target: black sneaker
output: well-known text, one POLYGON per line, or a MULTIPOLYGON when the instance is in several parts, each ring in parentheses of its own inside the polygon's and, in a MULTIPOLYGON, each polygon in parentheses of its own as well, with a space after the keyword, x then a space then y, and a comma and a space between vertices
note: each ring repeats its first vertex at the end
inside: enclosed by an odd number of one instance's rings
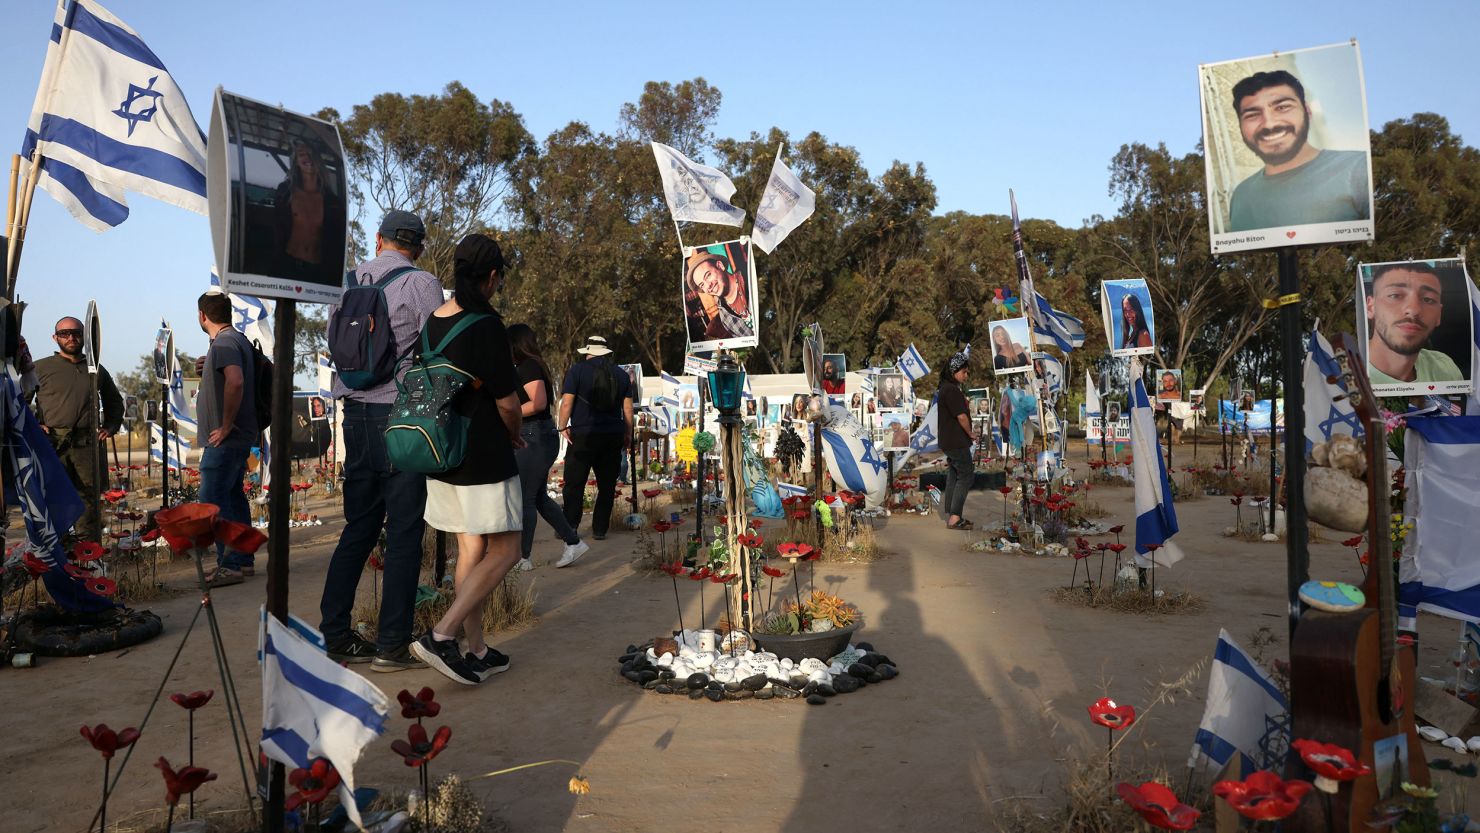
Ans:
POLYGON ((411 653, 406 644, 392 651, 377 651, 371 665, 371 671, 389 673, 412 669, 424 668, 426 664, 411 653))
POLYGON ((470 652, 464 654, 464 660, 469 667, 478 677, 480 681, 507 670, 510 664, 510 658, 489 646, 483 658, 479 658, 470 652))
POLYGON ((328 656, 337 662, 349 664, 359 664, 369 662, 376 657, 377 650, 374 644, 355 633, 351 633, 344 637, 326 645, 326 649, 328 656))
POLYGON ((429 633, 409 645, 411 653, 431 667, 450 679, 461 684, 472 686, 481 682, 481 678, 468 664, 459 650, 456 640, 437 640, 429 633))

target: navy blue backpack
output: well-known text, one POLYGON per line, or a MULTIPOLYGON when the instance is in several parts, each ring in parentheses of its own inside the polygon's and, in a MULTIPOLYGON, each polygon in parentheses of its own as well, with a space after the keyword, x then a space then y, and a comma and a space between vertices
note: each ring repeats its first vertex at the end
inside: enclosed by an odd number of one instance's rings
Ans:
POLYGON ((411 266, 403 266, 393 270, 378 281, 368 284, 357 284, 355 270, 348 271, 345 278, 345 289, 339 305, 330 318, 326 335, 329 351, 340 380, 352 390, 367 390, 388 382, 394 377, 397 364, 404 354, 396 354, 385 288, 408 272, 417 271, 411 266))

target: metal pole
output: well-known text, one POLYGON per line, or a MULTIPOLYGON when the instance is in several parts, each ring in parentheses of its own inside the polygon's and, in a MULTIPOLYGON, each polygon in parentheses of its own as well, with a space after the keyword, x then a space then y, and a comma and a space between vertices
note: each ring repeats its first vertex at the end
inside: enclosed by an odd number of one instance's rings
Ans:
MULTIPOLYGON (((701 548, 703 544, 703 506, 704 484, 704 453, 698 451, 696 461, 696 505, 695 509, 696 523, 696 532, 701 548)), ((705 385, 702 377, 696 377, 696 385, 698 396, 698 420, 696 432, 704 431, 705 399, 705 385)))
MULTIPOLYGON (((820 448, 822 440, 822 427, 820 421, 813 421, 812 461, 814 488, 817 501, 821 501, 823 496, 822 485, 822 458, 820 448)), ((823 527, 820 513, 813 511, 816 522, 819 550, 823 544, 823 527)))
MULTIPOLYGON (((161 508, 166 509, 170 507, 169 494, 168 466, 169 446, 169 421, 168 417, 169 399, 169 382, 167 381, 162 387, 162 396, 159 406, 159 421, 162 442, 161 471, 161 508)), ((166 368, 170 363, 167 358, 166 368)))
POLYGON ((1292 640, 1300 615, 1299 587, 1308 579, 1309 558, 1307 550, 1308 533, 1304 497, 1305 464, 1303 443, 1290 440, 1304 437, 1303 387, 1292 382, 1300 378, 1303 358, 1301 307, 1297 250, 1293 246, 1279 249, 1278 260, 1280 317, 1283 360, 1282 373, 1286 381, 1284 395, 1286 441, 1285 446, 1285 483, 1287 499, 1287 558, 1290 636, 1292 640))
MULTIPOLYGON (((267 585, 267 612, 286 624, 288 619, 290 490, 288 486, 291 476, 291 438, 293 379, 292 367, 296 324, 296 301, 279 299, 275 312, 273 361, 277 372, 273 373, 271 446, 274 450, 270 464, 270 480, 277 488, 270 489, 267 585)), ((268 799, 264 815, 264 829, 270 833, 284 833, 285 771, 281 763, 274 761, 270 767, 268 799)))

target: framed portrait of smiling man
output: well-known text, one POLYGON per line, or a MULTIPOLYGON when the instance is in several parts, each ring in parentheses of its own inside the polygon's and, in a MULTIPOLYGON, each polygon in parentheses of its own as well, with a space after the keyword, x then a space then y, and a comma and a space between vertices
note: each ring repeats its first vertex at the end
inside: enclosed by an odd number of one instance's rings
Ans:
POLYGON ((1473 320, 1469 279, 1463 259, 1439 259, 1435 260, 1359 264, 1356 291, 1356 321, 1373 391, 1380 396, 1465 394, 1473 390, 1473 320))
POLYGON ((1370 141, 1359 48, 1356 41, 1199 66, 1211 249, 1216 254, 1299 245, 1369 241, 1374 235, 1370 141))
POLYGON ((682 295, 691 353, 756 346, 758 342, 759 316, 758 312, 759 298, 750 241, 746 237, 738 240, 687 249, 682 265, 682 295))

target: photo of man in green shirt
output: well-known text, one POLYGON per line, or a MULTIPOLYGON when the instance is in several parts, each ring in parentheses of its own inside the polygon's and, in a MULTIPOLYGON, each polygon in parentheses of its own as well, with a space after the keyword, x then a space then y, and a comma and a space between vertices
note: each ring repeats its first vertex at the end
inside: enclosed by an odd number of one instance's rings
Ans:
POLYGON ((1368 335, 1367 354, 1370 380, 1374 386, 1413 385, 1415 393, 1426 393, 1428 383, 1465 382, 1467 375, 1450 355, 1432 348, 1431 338, 1439 331, 1444 316, 1443 287, 1439 270, 1429 262, 1417 261, 1363 266, 1363 273, 1370 271, 1370 281, 1364 281, 1364 311, 1368 335))

